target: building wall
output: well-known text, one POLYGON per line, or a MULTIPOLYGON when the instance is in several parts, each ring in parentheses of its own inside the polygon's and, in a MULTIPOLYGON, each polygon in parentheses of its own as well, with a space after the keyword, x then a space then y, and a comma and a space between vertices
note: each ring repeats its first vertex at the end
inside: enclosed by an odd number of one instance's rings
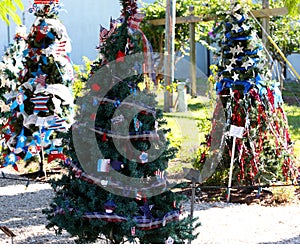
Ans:
MULTIPOLYGON (((82 64, 82 56, 86 56, 92 60, 96 58, 97 54, 96 46, 99 44, 99 26, 100 24, 108 28, 110 17, 117 18, 120 16, 120 0, 86 0, 82 1, 76 0, 63 0, 65 12, 64 10, 58 15, 62 22, 66 27, 72 42, 72 48, 73 46, 71 57, 75 64, 82 64)), ((16 25, 12 22, 8 28, 3 21, 0 21, 0 58, 8 45, 8 39, 11 43, 15 32, 16 25)), ((208 67, 209 66, 207 54, 207 50, 201 45, 197 43, 197 53, 196 57, 197 61, 197 76, 202 78, 204 76, 209 74, 208 67)), ((175 73, 178 78, 190 78, 188 62, 190 57, 185 57, 183 61, 177 65, 177 70, 175 73)), ((19 13, 28 29, 30 28, 35 18, 34 15, 26 11, 23 13, 19 13)), ((300 55, 293 55, 288 57, 295 69, 300 73, 300 64, 296 62, 300 60, 300 55)), ((29 6, 29 2, 24 0, 25 10, 28 10, 29 6)), ((155 0, 143 0, 144 3, 153 3, 155 0)), ((287 78, 293 78, 288 71, 287 78)))
MULTIPOLYGON (((58 15, 62 22, 66 27, 72 42, 72 51, 71 58, 75 64, 82 64, 82 56, 86 56, 93 60, 97 55, 96 47, 99 43, 99 26, 100 24, 108 28, 110 17, 117 18, 120 16, 120 0, 86 0, 82 1, 76 0, 63 0, 65 10, 58 15)), ((15 32, 16 25, 12 22, 8 28, 3 21, 0 21, 0 56, 2 56, 8 44, 8 40, 12 42, 15 32)), ((35 16, 27 11, 18 14, 23 18, 23 22, 27 28, 28 31, 35 20, 35 16)), ((25 10, 28 10, 29 6, 28 1, 23 1, 25 6, 25 10)))

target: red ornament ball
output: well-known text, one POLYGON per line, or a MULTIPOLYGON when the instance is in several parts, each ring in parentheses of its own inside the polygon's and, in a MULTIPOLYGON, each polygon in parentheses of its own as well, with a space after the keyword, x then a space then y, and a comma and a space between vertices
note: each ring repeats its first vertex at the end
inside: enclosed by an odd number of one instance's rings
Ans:
POLYGON ((100 91, 101 87, 99 85, 95 83, 95 84, 92 85, 92 90, 96 92, 100 91))
POLYGON ((95 113, 90 115, 90 120, 94 121, 96 118, 96 114, 95 113))

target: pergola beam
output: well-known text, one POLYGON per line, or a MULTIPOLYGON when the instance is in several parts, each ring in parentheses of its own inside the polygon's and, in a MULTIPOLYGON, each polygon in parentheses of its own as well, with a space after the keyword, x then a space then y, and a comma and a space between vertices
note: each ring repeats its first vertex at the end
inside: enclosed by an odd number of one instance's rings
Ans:
MULTIPOLYGON (((253 10, 251 11, 256 18, 264 18, 272 16, 279 16, 288 14, 288 11, 286 7, 281 7, 283 8, 263 9, 257 10, 253 10)), ((203 22, 208 21, 217 20, 215 19, 219 17, 215 15, 208 16, 202 15, 204 16, 199 16, 189 15, 191 16, 181 17, 176 17, 176 24, 191 23, 203 22)), ((153 25, 156 26, 160 26, 165 25, 165 18, 161 19, 157 19, 149 20, 148 22, 153 25)))

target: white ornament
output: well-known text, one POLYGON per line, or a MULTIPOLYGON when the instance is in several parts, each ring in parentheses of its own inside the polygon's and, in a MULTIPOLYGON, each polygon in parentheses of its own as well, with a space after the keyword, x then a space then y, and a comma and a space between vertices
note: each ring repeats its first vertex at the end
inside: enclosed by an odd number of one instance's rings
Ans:
POLYGON ((232 65, 230 64, 231 65, 226 65, 226 70, 225 71, 231 72, 233 69, 232 65))
POLYGON ((233 57, 236 53, 237 52, 235 47, 231 47, 230 49, 230 53, 234 54, 233 55, 233 57))
POLYGON ((237 58, 234 57, 228 60, 231 62, 231 66, 232 65, 236 64, 237 58))
POLYGON ((234 77, 232 77, 234 81, 238 81, 239 79, 239 73, 238 75, 235 71, 233 76, 234 77))
POLYGON ((241 24, 243 25, 241 26, 244 30, 245 31, 249 30, 250 27, 245 24, 241 24))
POLYGON ((172 237, 168 237, 168 239, 164 242, 167 244, 174 244, 174 239, 172 237))
POLYGON ((239 32, 240 28, 241 27, 237 24, 234 24, 232 28, 232 30, 236 32, 237 34, 239 32))
POLYGON ((237 54, 242 53, 244 48, 242 46, 238 45, 237 44, 236 51, 237 54))

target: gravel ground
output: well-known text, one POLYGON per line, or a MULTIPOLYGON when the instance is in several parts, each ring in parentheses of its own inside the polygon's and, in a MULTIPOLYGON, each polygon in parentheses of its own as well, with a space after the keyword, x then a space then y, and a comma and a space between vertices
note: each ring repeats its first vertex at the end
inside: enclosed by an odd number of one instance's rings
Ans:
MULTIPOLYGON (((219 202, 214 203, 203 203, 195 204, 195 210, 194 215, 198 217, 202 225, 199 229, 200 233, 199 238, 191 243, 193 244, 300 244, 300 207, 299 203, 284 206, 268 207, 257 205, 234 204, 219 202)), ((41 183, 31 183, 26 190, 25 182, 2 179, 0 177, 0 226, 5 226, 15 233, 14 243, 25 244, 73 244, 74 240, 66 232, 61 236, 56 236, 54 232, 46 229, 44 225, 48 222, 42 213, 42 209, 46 208, 54 194, 49 184, 41 183)), ((0 244, 11 244, 11 239, 0 230, 0 244)), ((189 204, 186 204, 185 209, 186 213, 190 211, 189 204)))

